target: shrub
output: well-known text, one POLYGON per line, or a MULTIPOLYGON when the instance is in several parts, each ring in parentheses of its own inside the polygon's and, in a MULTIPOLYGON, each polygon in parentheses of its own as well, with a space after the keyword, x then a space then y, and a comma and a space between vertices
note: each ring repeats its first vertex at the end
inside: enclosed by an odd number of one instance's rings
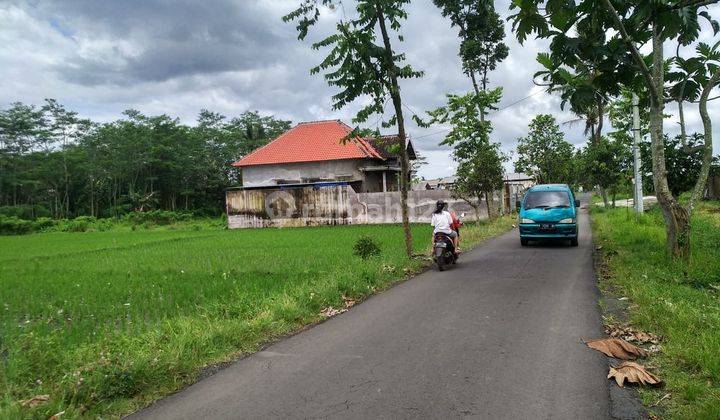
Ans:
POLYGON ((20 235, 32 232, 34 229, 34 223, 30 221, 24 220, 14 216, 6 216, 0 215, 0 234, 5 235, 20 235))
POLYGON ((48 217, 42 217, 35 220, 34 225, 34 231, 46 231, 51 230, 56 227, 57 223, 56 220, 52 219, 48 217))
POLYGON ((380 248, 373 238, 367 235, 362 235, 356 242, 353 247, 354 254, 360 257, 364 260, 366 260, 373 256, 377 256, 381 254, 380 248))
POLYGON ((46 207, 39 205, 19 204, 21 205, 7 206, 0 206, 0 215, 15 217, 26 220, 32 220, 39 217, 47 217, 51 216, 51 212, 46 207))
POLYGON ((192 219, 193 215, 189 212, 180 212, 160 210, 151 210, 153 211, 141 212, 132 212, 125 215, 125 219, 135 224, 150 223, 158 225, 166 225, 181 221, 186 221, 192 219))

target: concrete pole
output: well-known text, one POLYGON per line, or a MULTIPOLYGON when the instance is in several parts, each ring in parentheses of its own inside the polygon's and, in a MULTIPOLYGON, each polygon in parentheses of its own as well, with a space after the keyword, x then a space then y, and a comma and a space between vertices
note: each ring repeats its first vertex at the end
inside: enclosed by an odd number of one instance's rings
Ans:
POLYGON ((634 92, 632 96, 633 110, 633 145, 634 167, 634 195, 635 211, 638 213, 644 213, 641 167, 639 144, 641 140, 639 106, 639 100, 637 95, 634 92))

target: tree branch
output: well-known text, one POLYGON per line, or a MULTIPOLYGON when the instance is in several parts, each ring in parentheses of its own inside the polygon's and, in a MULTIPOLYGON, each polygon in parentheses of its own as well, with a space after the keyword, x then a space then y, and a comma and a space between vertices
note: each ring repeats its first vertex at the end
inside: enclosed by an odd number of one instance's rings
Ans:
POLYGON ((687 7, 701 7, 716 3, 720 0, 689 0, 687 1, 683 1, 672 7, 671 10, 675 10, 687 7))
POLYGON ((658 97, 658 91, 653 80, 651 73, 639 51, 629 36, 625 27, 617 11, 609 0, 603 0, 603 2, 610 13, 614 20, 623 39, 628 46, 636 62, 639 66, 642 74, 648 87, 650 92, 651 100, 658 104, 663 99, 658 97))
POLYGON ((713 148, 712 145, 712 123, 707 108, 707 102, 710 92, 717 84, 720 79, 720 67, 712 75, 704 87, 703 91, 700 98, 699 110, 703 124, 704 132, 704 150, 701 169, 695 186, 690 197, 689 208, 689 214, 693 209, 694 203, 698 200, 704 191, 712 161, 713 148))

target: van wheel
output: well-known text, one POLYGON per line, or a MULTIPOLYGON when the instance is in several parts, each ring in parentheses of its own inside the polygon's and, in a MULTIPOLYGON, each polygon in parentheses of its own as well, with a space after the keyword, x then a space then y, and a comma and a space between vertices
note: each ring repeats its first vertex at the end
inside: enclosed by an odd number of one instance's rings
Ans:
POLYGON ((529 240, 526 238, 520 238, 521 246, 528 246, 529 244, 529 240))
POLYGON ((570 243, 572 247, 577 247, 579 243, 577 237, 570 239, 570 243))

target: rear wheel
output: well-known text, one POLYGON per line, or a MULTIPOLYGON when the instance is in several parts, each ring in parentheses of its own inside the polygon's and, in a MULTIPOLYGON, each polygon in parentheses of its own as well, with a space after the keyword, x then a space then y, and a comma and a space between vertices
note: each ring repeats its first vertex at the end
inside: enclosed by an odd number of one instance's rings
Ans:
POLYGON ((521 246, 528 246, 529 244, 529 240, 526 238, 520 238, 521 246))
POLYGON ((573 237, 570 241, 571 246, 576 247, 579 245, 578 239, 576 236, 574 239, 573 237))
POLYGON ((444 271, 445 269, 445 265, 444 256, 439 256, 436 260, 436 264, 439 271, 444 271))

